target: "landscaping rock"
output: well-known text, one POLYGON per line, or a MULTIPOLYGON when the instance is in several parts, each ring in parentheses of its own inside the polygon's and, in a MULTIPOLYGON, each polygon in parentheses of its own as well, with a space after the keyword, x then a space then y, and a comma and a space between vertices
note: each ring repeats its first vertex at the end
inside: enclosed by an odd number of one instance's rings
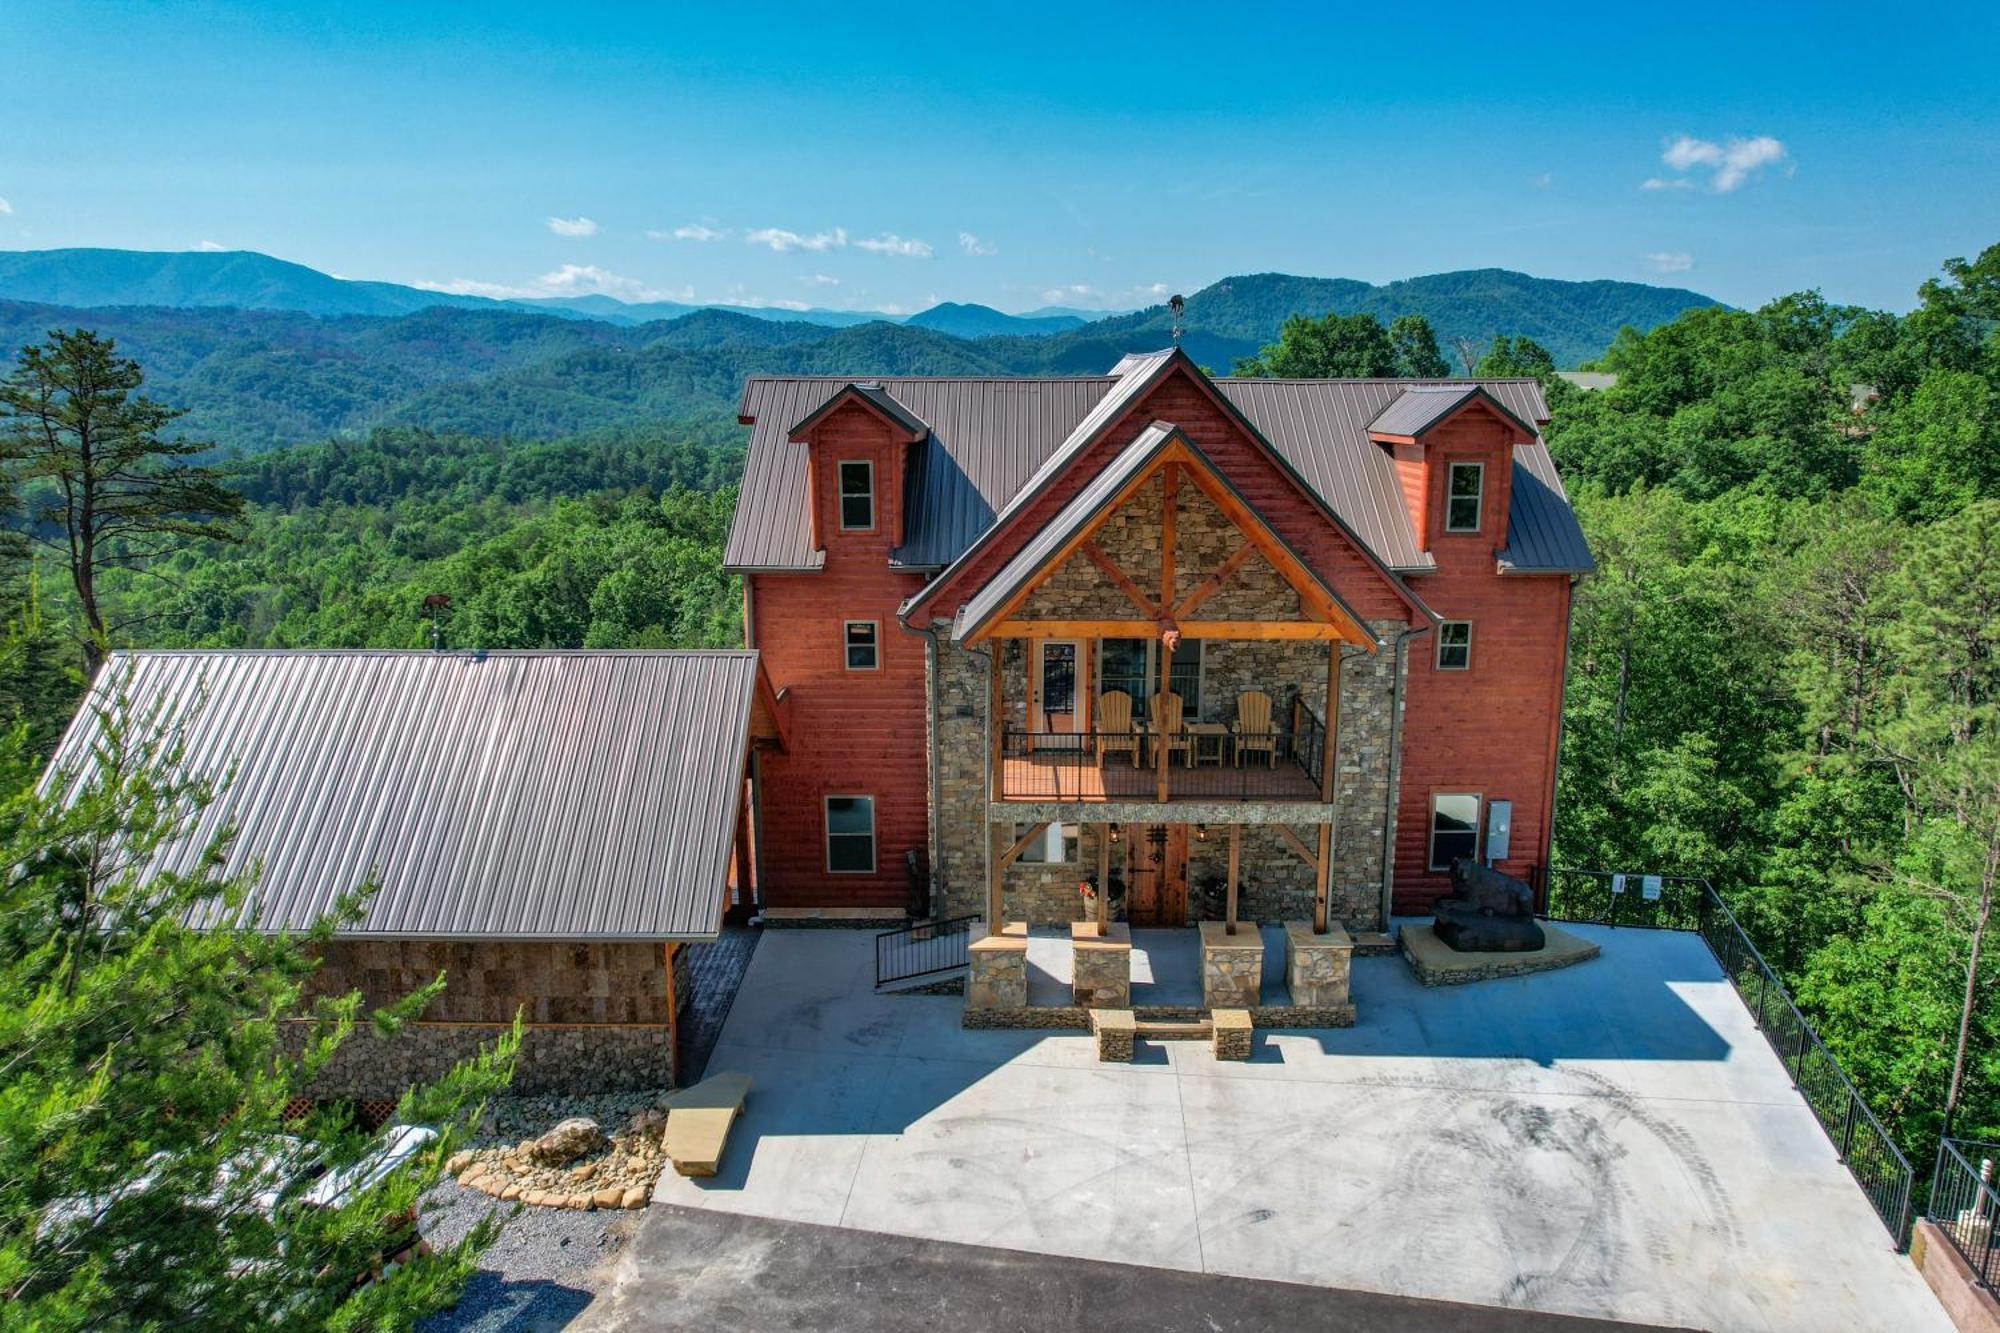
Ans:
POLYGON ((533 1142, 529 1156, 536 1162, 551 1165, 560 1165, 584 1154, 602 1148, 607 1140, 598 1122, 587 1117, 572 1117, 561 1121, 533 1142))

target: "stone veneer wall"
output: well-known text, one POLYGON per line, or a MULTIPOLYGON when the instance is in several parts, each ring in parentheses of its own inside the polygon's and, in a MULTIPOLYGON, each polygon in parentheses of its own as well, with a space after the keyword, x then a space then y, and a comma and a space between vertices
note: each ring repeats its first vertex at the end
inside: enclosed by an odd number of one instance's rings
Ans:
MULTIPOLYGON (((435 1077, 507 1028, 518 1009, 527 1024, 557 1024, 525 1030, 513 1086, 516 1091, 603 1090, 668 1086, 673 1080, 675 1064, 662 947, 659 943, 383 940, 337 940, 327 946, 309 993, 323 996, 361 990, 366 1008, 389 1002, 446 973, 447 987, 415 1026, 388 1040, 357 1029, 311 1091, 323 1097, 387 1098, 413 1083, 435 1077)), ((675 999, 683 1004, 691 993, 683 979, 675 999)))

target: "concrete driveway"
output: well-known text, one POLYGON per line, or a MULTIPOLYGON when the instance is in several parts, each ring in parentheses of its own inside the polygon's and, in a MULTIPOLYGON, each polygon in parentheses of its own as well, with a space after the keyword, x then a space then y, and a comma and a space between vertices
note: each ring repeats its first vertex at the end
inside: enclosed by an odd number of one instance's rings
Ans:
POLYGON ((1891 1243, 1698 938, 1663 932, 1594 930, 1604 957, 1560 973, 1442 990, 1421 989, 1398 958, 1356 959, 1354 1030, 1261 1033, 1251 1063, 1216 1063, 1202 1044, 1144 1045, 1134 1066, 1101 1066, 1084 1035, 963 1031, 956 997, 872 994, 872 935, 858 931, 777 930, 761 942, 708 1068, 750 1072, 754 1092, 715 1179, 663 1178, 657 1202, 945 1241, 1426 1298, 1725 1330, 1871 1329, 1944 1333, 1950 1326, 1919 1277, 1891 1243))

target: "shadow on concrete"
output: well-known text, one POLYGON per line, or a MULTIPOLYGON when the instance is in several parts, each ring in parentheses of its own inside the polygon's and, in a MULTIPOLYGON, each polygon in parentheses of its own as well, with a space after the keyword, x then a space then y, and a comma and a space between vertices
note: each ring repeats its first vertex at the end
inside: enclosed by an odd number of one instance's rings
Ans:
POLYGON ((593 1293, 545 1279, 507 1280, 490 1270, 481 1270, 469 1281, 457 1305, 418 1324, 419 1333, 519 1333, 526 1330, 545 1333, 567 1328, 592 1305, 593 1293))

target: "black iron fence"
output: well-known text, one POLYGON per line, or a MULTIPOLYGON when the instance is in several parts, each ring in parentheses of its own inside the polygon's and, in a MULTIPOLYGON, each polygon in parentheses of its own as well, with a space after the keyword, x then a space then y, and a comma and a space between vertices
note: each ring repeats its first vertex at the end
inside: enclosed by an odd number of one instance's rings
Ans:
POLYGON ((998 789, 999 799, 1058 802, 1151 801, 1159 799, 1159 748, 1165 747, 1167 799, 1317 801, 1320 796, 1318 765, 1323 744, 1316 733, 1242 732, 1217 724, 1196 724, 1165 739, 1148 732, 1004 730, 998 789))
POLYGON ((1940 1145, 1924 1216, 1937 1227, 1964 1258, 1979 1285, 1990 1288, 1997 1260, 1994 1229, 2000 1218, 2000 1194, 1995 1191, 1995 1163, 2000 1157, 2000 1145, 1944 1138, 1940 1145))
POLYGON ((1908 1243, 1913 1177, 1911 1166, 1807 1022, 1790 995, 1711 884, 1701 877, 1625 875, 1593 870, 1549 870, 1544 889, 1549 919, 1577 923, 1693 930, 1702 937, 1838 1153, 1901 1250, 1908 1243))
POLYGON ((918 982, 926 978, 944 979, 945 975, 968 966, 970 934, 973 925, 983 919, 977 915, 968 915, 932 922, 920 922, 878 934, 876 940, 876 984, 878 988, 892 984, 918 982))

